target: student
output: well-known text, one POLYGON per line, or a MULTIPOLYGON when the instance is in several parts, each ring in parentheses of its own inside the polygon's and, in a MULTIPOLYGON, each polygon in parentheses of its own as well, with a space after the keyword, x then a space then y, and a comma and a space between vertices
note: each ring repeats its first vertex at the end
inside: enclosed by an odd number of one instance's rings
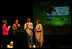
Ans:
POLYGON ((12 27, 13 31, 13 35, 15 35, 15 33, 18 28, 19 26, 20 28, 19 20, 17 19, 16 18, 15 22, 12 27))
POLYGON ((17 35, 17 30, 19 26, 20 28, 19 20, 17 19, 16 18, 15 22, 12 27, 13 33, 13 37, 14 45, 17 49, 19 46, 18 42, 19 44, 18 40, 19 42, 19 37, 17 35))
POLYGON ((2 32, 3 30, 2 37, 3 37, 2 39, 3 41, 2 42, 5 49, 8 42, 9 38, 9 33, 8 32, 11 26, 7 26, 9 27, 5 26, 7 25, 7 20, 3 20, 2 23, 3 21, 2 32))
POLYGON ((24 25, 24 30, 26 31, 28 38, 28 44, 29 48, 32 48, 33 46, 33 30, 32 32, 33 28, 33 23, 32 23, 30 18, 27 18, 27 21, 24 25))
POLYGON ((36 22, 37 24, 34 31, 35 31, 35 35, 37 48, 41 48, 43 44, 43 28, 40 20, 37 20, 36 22))

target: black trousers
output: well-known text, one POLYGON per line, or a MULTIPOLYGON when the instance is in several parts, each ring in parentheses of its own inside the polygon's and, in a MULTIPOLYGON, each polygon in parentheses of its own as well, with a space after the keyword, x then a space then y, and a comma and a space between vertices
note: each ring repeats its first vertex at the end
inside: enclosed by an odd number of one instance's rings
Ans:
POLYGON ((37 39, 35 42, 37 43, 35 43, 37 48, 40 48, 40 43, 37 39))
POLYGON ((7 44, 9 43, 9 36, 7 35, 2 35, 1 44, 2 46, 3 44, 3 48, 7 48, 7 44))
POLYGON ((28 46, 27 34, 24 32, 16 32, 15 37, 16 44, 16 48, 27 48, 28 46))

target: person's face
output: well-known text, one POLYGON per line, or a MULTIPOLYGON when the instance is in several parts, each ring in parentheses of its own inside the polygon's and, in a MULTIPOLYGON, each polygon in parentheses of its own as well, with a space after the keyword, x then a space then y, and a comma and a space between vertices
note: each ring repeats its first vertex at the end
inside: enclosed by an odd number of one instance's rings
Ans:
POLYGON ((7 25, 7 23, 4 24, 7 25))
POLYGON ((38 21, 35 22, 38 24, 38 21))
POLYGON ((5 25, 7 24, 6 22, 5 25))
POLYGON ((18 23, 18 20, 16 20, 16 23, 18 23))
POLYGON ((10 43, 11 46, 13 46, 13 43, 10 43))
POLYGON ((30 22, 32 20, 29 19, 26 21, 30 22))

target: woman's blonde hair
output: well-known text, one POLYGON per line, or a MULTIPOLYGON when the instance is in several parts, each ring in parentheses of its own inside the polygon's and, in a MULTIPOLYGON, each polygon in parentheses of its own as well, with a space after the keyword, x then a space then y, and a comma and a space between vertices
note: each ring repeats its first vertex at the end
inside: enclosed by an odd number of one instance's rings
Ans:
POLYGON ((2 23, 5 23, 3 24, 7 23, 7 20, 2 20, 2 23))

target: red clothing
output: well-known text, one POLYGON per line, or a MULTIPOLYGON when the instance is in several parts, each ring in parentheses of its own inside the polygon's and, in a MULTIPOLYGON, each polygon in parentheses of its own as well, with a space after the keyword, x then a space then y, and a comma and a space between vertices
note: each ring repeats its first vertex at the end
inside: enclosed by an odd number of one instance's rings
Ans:
POLYGON ((6 25, 3 25, 2 29, 3 31, 3 35, 8 35, 9 27, 8 29, 6 25))

